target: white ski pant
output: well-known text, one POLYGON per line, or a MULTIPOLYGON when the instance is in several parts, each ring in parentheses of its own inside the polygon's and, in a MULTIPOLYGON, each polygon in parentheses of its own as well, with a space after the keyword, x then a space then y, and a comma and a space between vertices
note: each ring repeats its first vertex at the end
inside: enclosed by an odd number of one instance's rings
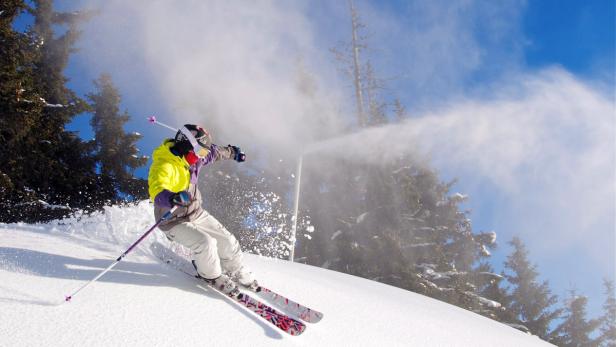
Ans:
POLYGON ((239 243, 235 237, 217 220, 212 216, 204 211, 201 216, 192 221, 179 224, 165 232, 168 238, 190 249, 198 271, 201 276, 208 279, 213 279, 219 277, 223 271, 232 272, 239 270, 242 265, 242 254, 239 243))

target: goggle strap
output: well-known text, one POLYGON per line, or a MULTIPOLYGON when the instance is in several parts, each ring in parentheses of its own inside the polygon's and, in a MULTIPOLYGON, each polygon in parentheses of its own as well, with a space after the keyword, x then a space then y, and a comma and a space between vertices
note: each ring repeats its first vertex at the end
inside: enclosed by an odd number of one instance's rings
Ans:
POLYGON ((190 130, 189 130, 184 126, 179 129, 186 137, 187 137, 193 148, 195 153, 197 153, 204 147, 199 144, 194 136, 190 130))

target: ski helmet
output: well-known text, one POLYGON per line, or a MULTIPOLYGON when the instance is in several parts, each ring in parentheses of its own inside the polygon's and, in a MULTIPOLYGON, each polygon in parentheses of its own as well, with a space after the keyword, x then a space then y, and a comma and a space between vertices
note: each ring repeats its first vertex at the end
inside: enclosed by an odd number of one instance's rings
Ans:
POLYGON ((208 153, 212 143, 211 138, 207 130, 200 126, 192 124, 186 124, 180 128, 176 134, 174 141, 175 141, 174 149, 178 151, 178 154, 185 155, 192 151, 199 157, 205 157, 208 153))

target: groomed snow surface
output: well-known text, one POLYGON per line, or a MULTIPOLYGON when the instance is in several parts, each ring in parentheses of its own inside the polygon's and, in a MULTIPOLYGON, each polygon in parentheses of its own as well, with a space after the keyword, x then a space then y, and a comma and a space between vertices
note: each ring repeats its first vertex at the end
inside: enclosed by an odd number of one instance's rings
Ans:
POLYGON ((539 346, 548 344, 537 338, 460 308, 391 286, 320 268, 249 255, 245 259, 263 284, 325 314, 323 320, 316 324, 309 324, 302 336, 289 336, 233 302, 162 262, 151 253, 149 246, 155 241, 169 244, 160 231, 156 231, 112 270, 99 280, 76 295, 70 303, 64 303, 64 297, 91 279, 109 265, 153 223, 152 208, 147 201, 136 206, 108 208, 104 214, 41 225, 15 224, 0 224, 0 346, 296 346, 539 346))

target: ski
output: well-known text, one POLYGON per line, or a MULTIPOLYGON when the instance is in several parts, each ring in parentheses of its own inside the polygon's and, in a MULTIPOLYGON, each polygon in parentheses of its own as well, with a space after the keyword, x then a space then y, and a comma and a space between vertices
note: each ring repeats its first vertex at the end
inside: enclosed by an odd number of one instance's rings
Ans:
POLYGON ((236 302, 250 310, 281 330, 291 335, 296 336, 302 334, 307 327, 304 323, 276 310, 260 301, 240 291, 237 295, 223 293, 217 288, 206 281, 198 275, 192 275, 193 277, 201 280, 201 281, 221 294, 231 298, 236 302))
POLYGON ((249 295, 240 291, 238 295, 228 295, 222 292, 194 272, 186 259, 177 254, 156 242, 151 245, 151 249, 156 256, 162 261, 177 270, 193 278, 198 279, 204 284, 213 289, 222 295, 229 297, 239 304, 258 315, 268 322, 285 332, 294 336, 299 335, 305 331, 306 325, 302 322, 288 315, 278 311, 266 304, 249 295))
POLYGON ((273 306, 282 310, 283 312, 288 313, 299 318, 304 321, 310 323, 318 323, 323 317, 323 313, 320 312, 307 307, 294 301, 263 286, 258 286, 257 288, 251 289, 255 292, 257 296, 269 302, 273 306))

